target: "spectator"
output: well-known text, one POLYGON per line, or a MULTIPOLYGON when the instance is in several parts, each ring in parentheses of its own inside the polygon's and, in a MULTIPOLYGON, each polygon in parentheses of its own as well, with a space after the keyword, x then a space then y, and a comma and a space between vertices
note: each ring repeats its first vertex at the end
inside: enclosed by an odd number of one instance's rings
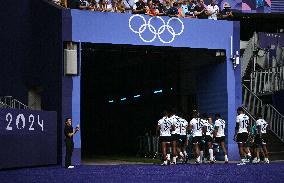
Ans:
POLYGON ((194 13, 194 9, 197 4, 196 0, 190 0, 189 5, 188 3, 189 9, 189 15, 186 17, 194 18, 195 17, 194 13))
POLYGON ((190 16, 190 8, 187 2, 187 0, 183 0, 182 5, 181 3, 182 15, 183 17, 187 17, 190 16))
POLYGON ((125 8, 125 12, 128 13, 132 13, 133 8, 135 4, 134 0, 122 0, 122 3, 125 8))
POLYGON ((227 2, 225 2, 223 6, 223 9, 220 14, 220 18, 223 19, 229 19, 233 17, 233 16, 230 4, 227 2))
POLYGON ((125 13, 125 7, 123 3, 122 4, 122 0, 118 0, 114 1, 115 3, 115 5, 113 5, 115 8, 115 12, 124 13, 125 13))
POLYGON ((137 1, 133 7, 133 14, 145 14, 146 12, 146 5, 143 0, 139 0, 138 3, 137 1))
POLYGON ((208 19, 210 19, 217 20, 217 16, 219 13, 219 8, 217 4, 216 5, 216 0, 211 0, 211 5, 210 3, 207 7, 207 11, 208 19))
POLYGON ((80 0, 79 9, 82 10, 88 10, 89 6, 89 2, 86 0, 80 0))
POLYGON ((207 14, 206 5, 204 4, 204 0, 198 0, 198 2, 194 9, 194 15, 199 19, 206 19, 208 18, 207 14))
POLYGON ((174 2, 172 7, 168 10, 167 15, 171 17, 178 17, 179 15, 179 10, 178 9, 179 7, 177 2, 174 2))
POLYGON ((146 8, 146 14, 150 16, 155 16, 159 14, 159 10, 156 8, 155 4, 152 4, 154 3, 150 0, 149 2, 148 0, 148 6, 146 8))
POLYGON ((89 5, 88 9, 92 11, 97 11, 97 5, 98 7, 96 0, 89 0, 88 3, 89 1, 89 5))
POLYGON ((167 15, 168 15, 168 13, 171 7, 172 7, 171 2, 170 0, 166 0, 165 2, 164 0, 164 7, 163 5, 164 14, 167 15))
POLYGON ((78 9, 80 4, 80 0, 67 0, 67 7, 71 9, 78 9))

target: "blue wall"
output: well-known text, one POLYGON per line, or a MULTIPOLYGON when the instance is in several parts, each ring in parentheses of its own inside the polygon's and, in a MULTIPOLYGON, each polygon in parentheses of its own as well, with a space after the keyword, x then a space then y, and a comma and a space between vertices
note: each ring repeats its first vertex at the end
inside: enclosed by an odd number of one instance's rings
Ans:
MULTIPOLYGON (((42 106, 43 110, 56 111, 58 120, 57 125, 57 131, 62 132, 61 110, 62 64, 62 11, 59 9, 45 2, 37 0, 16 1, 7 1, 1 5, 1 17, 0 36, 1 58, 0 62, 1 68, 0 87, 0 96, 7 95, 11 95, 27 104, 28 94, 28 90, 33 87, 38 87, 42 88, 41 96, 42 98, 42 106)), ((58 142, 57 162, 60 162, 62 157, 61 153, 62 139, 59 134, 57 142, 58 142)))
MULTIPOLYGON (((225 49, 227 58, 226 63, 215 65, 212 70, 203 69, 208 73, 203 76, 205 81, 210 81, 210 92, 207 87, 208 82, 199 83, 199 102, 200 108, 207 112, 220 112, 228 122, 228 132, 229 156, 233 157, 230 159, 238 159, 237 154, 236 144, 230 140, 233 136, 235 124, 235 113, 236 109, 241 103, 240 66, 235 71, 230 60, 231 46, 231 36, 233 36, 233 53, 239 49, 239 22, 190 19, 169 20, 169 17, 150 18, 149 16, 139 15, 108 13, 95 12, 75 10, 71 10, 72 21, 66 17, 62 21, 66 20, 67 27, 72 27, 72 32, 68 31, 64 37, 66 41, 82 42, 101 43, 119 44, 142 45, 166 46, 179 47, 202 48, 217 49, 225 49), (173 26, 163 32, 163 25, 173 26), (172 36, 170 32, 177 34, 171 42, 172 36), (143 28, 143 24, 147 25, 143 28), (139 28, 141 33, 139 36, 139 28), (164 33, 159 34, 159 31, 164 33), (156 38, 154 33, 156 31, 156 38), (170 43, 164 43, 169 41, 170 43)), ((73 88, 73 92, 77 89, 76 93, 80 93, 79 88, 73 88)), ((72 111, 78 111, 79 109, 73 108, 72 111)), ((73 77, 73 83, 76 79, 79 86, 78 80, 73 77)))
POLYGON ((55 112, 39 111, 28 110, 6 109, 0 109, 0 142, 1 146, 0 155, 0 169, 7 168, 48 165, 55 164, 57 163, 57 131, 56 114, 55 112))

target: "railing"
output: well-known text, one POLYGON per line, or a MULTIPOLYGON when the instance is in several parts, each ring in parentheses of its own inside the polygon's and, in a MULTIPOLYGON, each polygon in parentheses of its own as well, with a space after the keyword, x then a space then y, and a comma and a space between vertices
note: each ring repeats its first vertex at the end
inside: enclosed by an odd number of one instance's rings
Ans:
POLYGON ((257 114, 262 112, 262 105, 263 107, 262 101, 261 99, 257 97, 257 95, 250 91, 251 90, 244 85, 242 85, 243 87, 243 106, 251 115, 255 117, 257 114))
POLYGON ((257 114, 262 114, 263 118, 268 122, 270 126, 270 130, 283 142, 284 142, 284 116, 271 105, 270 104, 266 104, 264 105, 261 99, 257 97, 255 93, 254 93, 250 90, 244 85, 243 86, 243 107, 248 115, 255 121, 257 114))
POLYGON ((0 105, 0 107, 5 108, 23 109, 29 109, 29 107, 18 100, 13 98, 12 96, 2 96, 4 97, 0 97, 0 103, 3 105, 0 105))
POLYGON ((155 158, 157 158, 159 150, 159 138, 156 136, 150 136, 146 135, 144 136, 140 136, 138 137, 139 145, 139 150, 137 154, 141 156, 155 158))
POLYGON ((254 52, 258 37, 257 39, 257 33, 254 33, 253 37, 249 40, 246 48, 244 52, 242 57, 241 58, 241 76, 243 77, 245 74, 247 68, 250 62, 252 61, 254 53, 252 52, 254 52))
POLYGON ((284 90, 284 66, 278 66, 280 67, 275 67, 258 71, 251 73, 251 81, 250 85, 251 91, 252 91, 258 95, 263 95, 270 94, 277 91, 284 90))
POLYGON ((264 116, 266 121, 269 122, 270 129, 283 143, 284 141, 284 116, 280 113, 271 105, 268 104, 268 105, 263 106, 263 116, 264 116))

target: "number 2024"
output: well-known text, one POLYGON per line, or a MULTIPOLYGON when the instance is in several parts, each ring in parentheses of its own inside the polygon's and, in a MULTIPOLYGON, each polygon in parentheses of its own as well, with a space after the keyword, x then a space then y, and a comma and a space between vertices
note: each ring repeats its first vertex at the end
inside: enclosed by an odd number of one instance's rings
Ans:
MULTIPOLYGON (((26 126, 26 119, 24 115, 25 114, 18 114, 15 121, 17 129, 24 129, 26 126)), ((14 129, 13 128, 11 125, 13 118, 12 114, 11 113, 7 113, 6 116, 6 120, 8 123, 5 129, 10 131, 14 129)), ((29 131, 33 131, 35 130, 34 127, 35 118, 33 114, 31 114, 28 116, 28 120, 27 123, 30 123, 29 127, 29 131)), ((38 114, 37 117, 37 123, 43 132, 44 128, 43 124, 44 122, 42 119, 41 121, 38 114)))

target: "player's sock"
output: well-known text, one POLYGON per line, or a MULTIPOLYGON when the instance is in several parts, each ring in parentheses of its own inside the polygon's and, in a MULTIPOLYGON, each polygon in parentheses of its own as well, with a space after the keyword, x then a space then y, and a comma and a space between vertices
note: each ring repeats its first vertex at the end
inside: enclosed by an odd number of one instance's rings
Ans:
POLYGON ((224 157, 225 157, 225 162, 228 162, 228 158, 226 154, 224 157))
POLYGON ((183 159, 184 158, 184 154, 181 152, 179 153, 181 158, 183 159))
POLYGON ((173 164, 176 164, 176 161, 177 157, 175 155, 173 158, 173 164))
POLYGON ((170 154, 167 154, 167 160, 170 160, 170 154))
POLYGON ((200 160, 200 156, 199 155, 196 159, 196 160, 199 164, 200 160))
POLYGON ((210 161, 213 161, 213 149, 209 149, 210 161))
POLYGON ((203 151, 200 151, 200 163, 202 163, 203 159, 203 151))

